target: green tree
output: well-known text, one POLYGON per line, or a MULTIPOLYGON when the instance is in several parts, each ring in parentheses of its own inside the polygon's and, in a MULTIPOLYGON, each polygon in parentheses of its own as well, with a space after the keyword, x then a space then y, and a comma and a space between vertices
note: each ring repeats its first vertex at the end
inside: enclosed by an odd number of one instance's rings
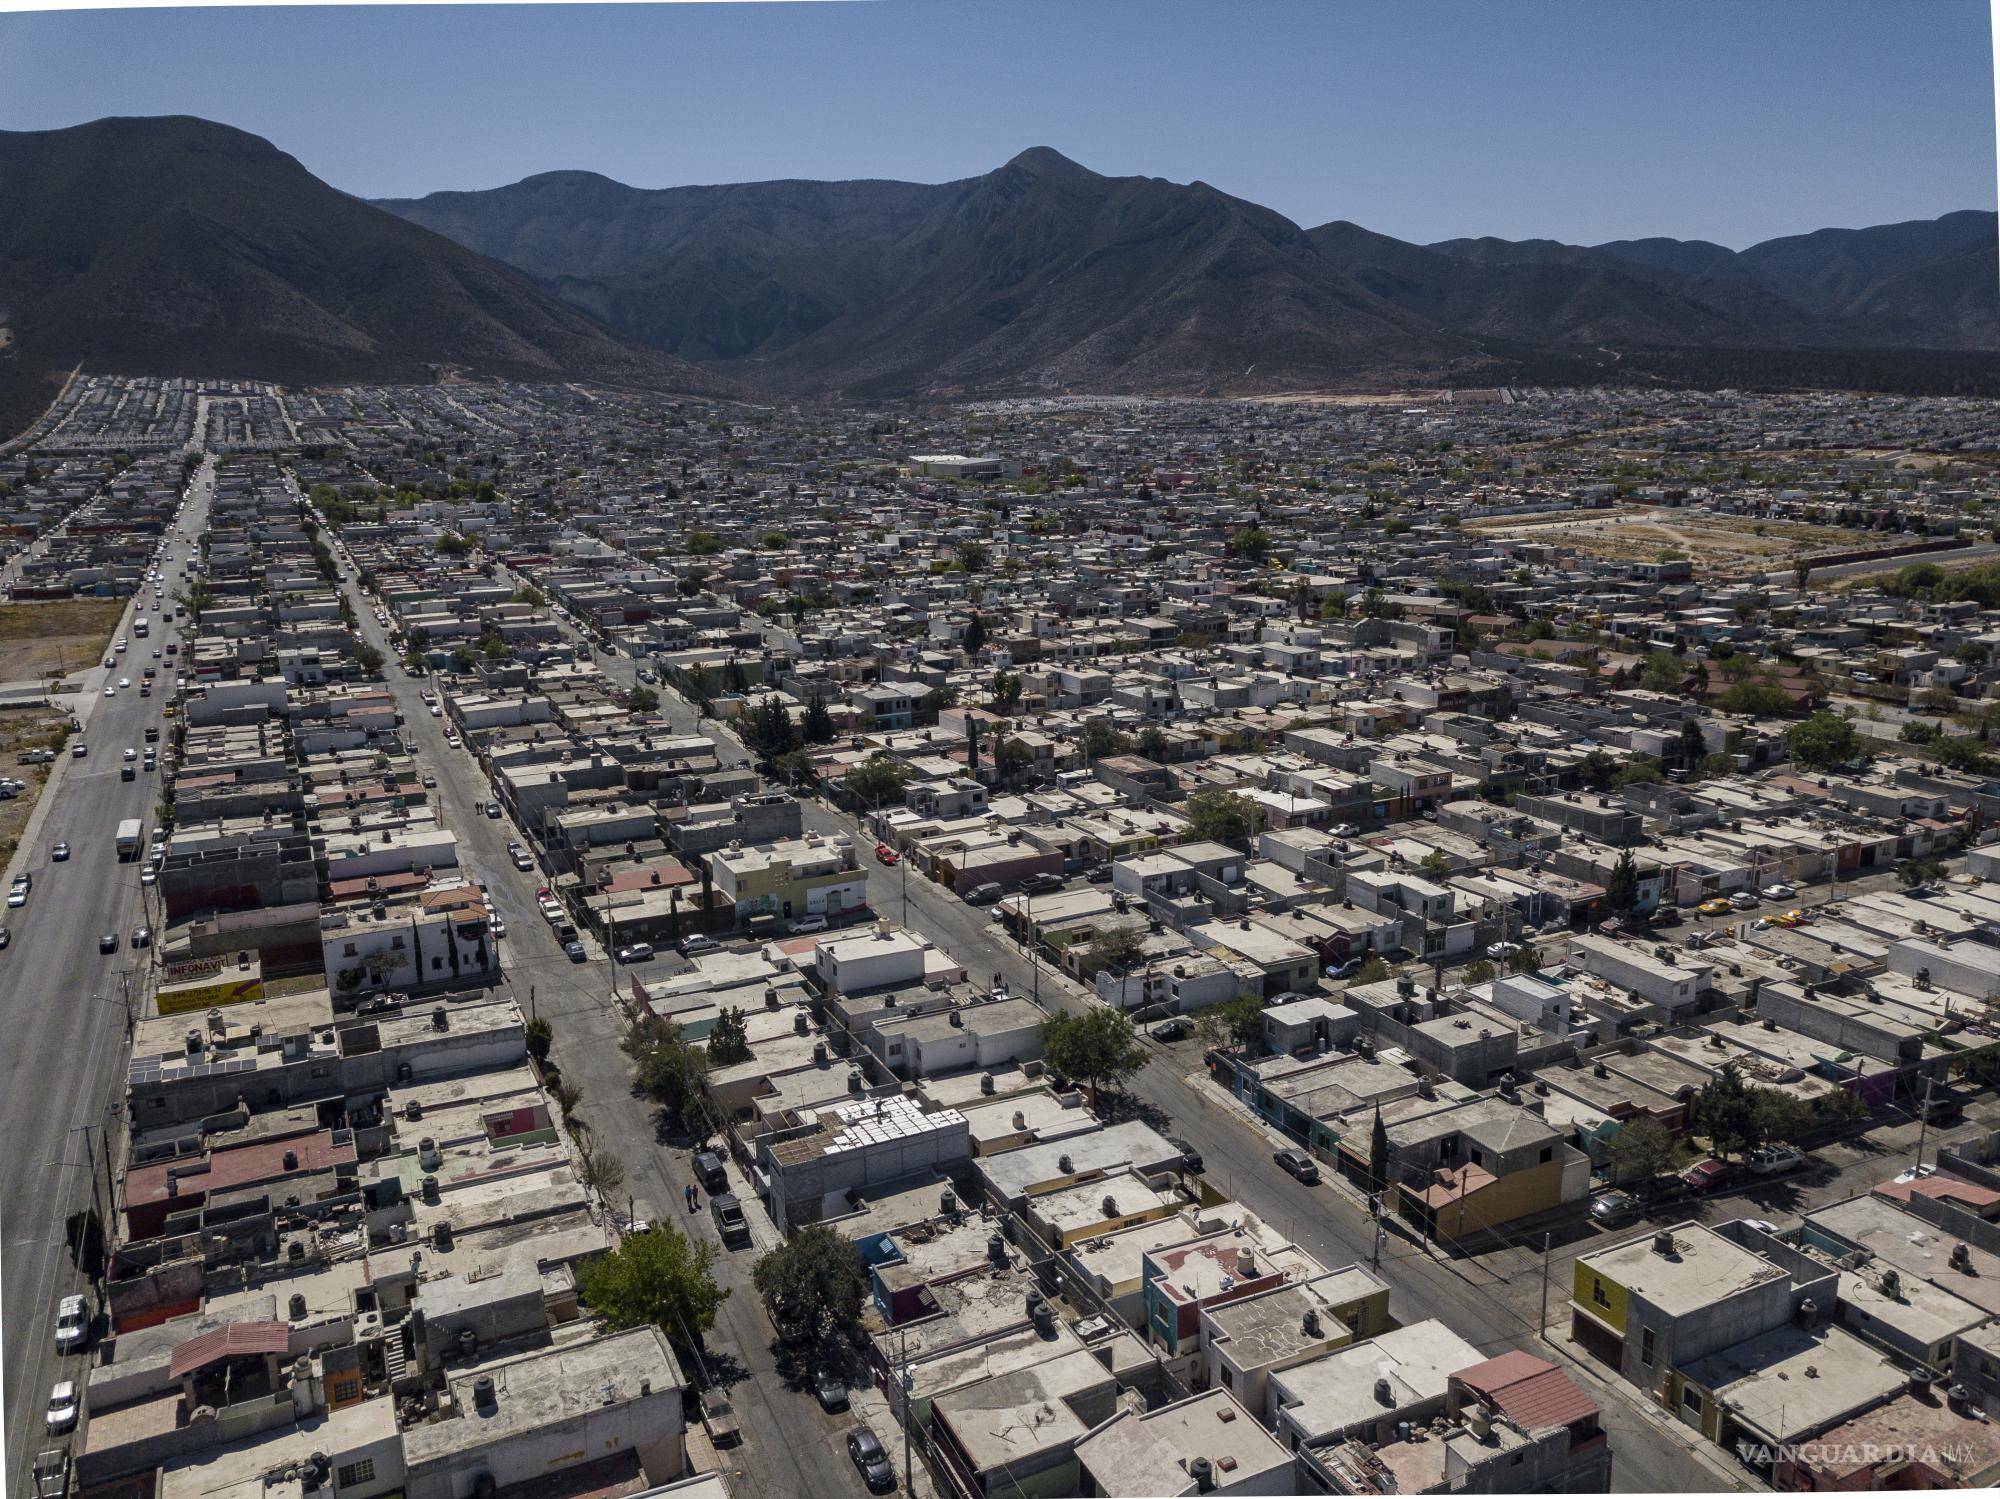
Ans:
POLYGON ((982 650, 987 638, 987 632, 982 616, 975 611, 970 617, 962 633, 962 648, 968 660, 974 658, 982 650))
POLYGON ((771 531, 764 534, 761 539, 761 544, 764 549, 771 550, 781 550, 789 546, 789 538, 785 533, 778 531, 771 531))
POLYGON ((542 1016, 529 1021, 523 1030, 526 1049, 535 1062, 545 1062, 551 1050, 553 1038, 553 1028, 551 1022, 542 1016))
POLYGON ((1126 740, 1107 721, 1094 719, 1084 725, 1079 737, 1079 746, 1087 762, 1094 761, 1106 755, 1122 751, 1126 746, 1126 740))
POLYGON ((1009 737, 1001 739, 996 746, 993 758, 996 770, 1002 780, 1009 780, 1030 770, 1035 762, 1032 750, 1019 739, 1009 737))
POLYGON ((1807 719, 1786 729, 1784 736, 1789 756, 1797 765, 1810 770, 1828 770, 1855 758, 1860 752, 1859 736, 1851 724, 1836 714, 1821 710, 1807 719))
POLYGON ((991 686, 991 703, 994 711, 1003 715, 1010 714, 1021 699, 1024 685, 1021 674, 1001 671, 995 674, 991 686))
POLYGON ((1723 693, 1719 701, 1722 708, 1729 712, 1755 716, 1778 716, 1792 710, 1793 700, 1787 691, 1768 681, 1745 679, 1733 682, 1723 693))
POLYGON ((1084 956, 1091 974, 1103 969, 1121 973, 1128 971, 1140 961, 1144 950, 1144 926, 1128 924, 1108 927, 1095 932, 1084 956))
POLYGON ((1269 535, 1261 526, 1250 526, 1234 534, 1228 541, 1228 549, 1231 554, 1248 560, 1261 562, 1270 550, 1271 542, 1269 535))
POLYGON ((689 1043, 675 1022, 645 1014, 629 1027, 620 1046, 633 1061, 640 1090, 671 1117, 682 1120, 706 1117, 707 1108, 702 1086, 707 1060, 702 1049, 689 1043))
POLYGON ((1418 866, 1431 880, 1442 881, 1449 877, 1452 871, 1452 864, 1449 856, 1440 849, 1433 849, 1423 857, 1418 866))
POLYGON ((1682 663, 1668 651, 1654 651, 1648 655, 1641 673, 1641 681, 1648 688, 1656 692, 1677 694, 1687 670, 1682 663))
POLYGON ((1385 1192, 1389 1184, 1392 1161, 1390 1146, 1385 1122, 1378 1104, 1371 1124, 1368 1186, 1371 1194, 1385 1192))
POLYGON ((1928 859, 1908 859, 1896 864, 1895 872, 1898 879, 1906 888, 1916 888, 1941 878, 1945 872, 1944 866, 1937 861, 1928 859))
POLYGON ((1621 916, 1629 914, 1637 907, 1640 891, 1640 877, 1633 852, 1628 848, 1621 852, 1606 883, 1606 907, 1615 914, 1621 916))
POLYGON ((434 549, 437 553, 453 557, 463 556, 471 551, 473 545, 466 537, 455 532, 447 531, 438 538, 434 545, 434 549))
POLYGON ((1163 729, 1156 725, 1149 725, 1139 733, 1137 740, 1137 747, 1142 755, 1156 761, 1163 759, 1171 747, 1171 742, 1163 729))
POLYGON ((753 1282, 782 1341, 796 1348, 817 1348, 857 1334, 868 1281, 858 1247, 822 1223, 812 1223, 794 1232, 783 1245, 760 1258, 753 1269, 753 1282))
POLYGON ((722 543, 714 534, 704 530, 694 530, 689 532, 684 541, 684 549, 688 554, 696 556, 714 555, 722 550, 722 543))
POLYGON ((1734 1064, 1725 1064, 1715 1077, 1698 1091, 1694 1100, 1694 1121, 1696 1130, 1707 1137, 1716 1153, 1724 1156, 1747 1152, 1764 1143, 1763 1122, 1753 1090, 1744 1083, 1734 1064))
POLYGON ((747 1025, 743 1010, 730 1005, 722 1010, 710 1030, 705 1048, 710 1066, 730 1066, 749 1060, 752 1054, 747 1039, 747 1025))
POLYGON ((1195 793, 1184 805, 1190 840, 1220 842, 1247 852, 1259 824, 1258 809, 1255 803, 1244 797, 1221 789, 1210 789, 1195 793))
POLYGON ((905 788, 914 775, 913 769, 906 763, 884 755, 875 755, 849 770, 842 783, 843 787, 859 801, 873 808, 901 799, 905 788))
POLYGON ((547 599, 540 589, 530 585, 522 585, 516 589, 511 598, 511 602, 538 608, 545 606, 547 599))
POLYGON ((612 1330, 654 1325, 678 1348, 691 1353, 698 1335, 714 1327, 719 1308, 731 1292, 718 1284, 711 1268, 718 1253, 717 1246, 694 1243, 667 1224, 624 1239, 617 1249, 584 1263, 580 1283, 585 1303, 612 1330))
POLYGON ((1196 1033, 1209 1045, 1247 1046, 1263 1035, 1263 1004, 1256 995, 1239 995, 1235 999, 1205 1008, 1196 1021, 1196 1033))
POLYGON ((990 556, 989 549, 982 543, 971 541, 963 541, 958 543, 955 549, 955 559, 959 568, 966 573, 971 574, 981 572, 987 567, 990 556))
POLYGON ((1706 738, 1699 719, 1689 718, 1683 722, 1679 738, 1679 753, 1681 765, 1692 772, 1698 772, 1698 767, 1707 755, 1706 738))
POLYGON ((1370 954, 1349 981, 1351 985, 1363 985, 1381 982, 1389 978, 1391 971, 1386 961, 1378 954, 1370 954))
POLYGON ((1125 1014, 1099 1006, 1091 1006, 1080 1014, 1062 1013, 1050 1016, 1041 1026, 1045 1061, 1054 1071, 1087 1084, 1094 1108, 1101 1085, 1121 1086, 1145 1066, 1149 1056, 1125 1014))
POLYGON ((1617 1182, 1643 1185, 1677 1169, 1687 1153, 1684 1142, 1670 1129, 1649 1116, 1640 1116, 1622 1126, 1609 1144, 1609 1156, 1617 1182))
POLYGON ((634 686, 629 699, 629 707, 633 713, 649 713, 658 709, 660 701, 656 692, 644 684, 634 686))
POLYGON ((1482 958, 1467 964, 1462 975, 1465 983, 1469 985, 1478 985, 1492 981, 1496 976, 1496 971, 1492 962, 1482 958))
POLYGON ((836 737, 836 730, 823 696, 815 692, 809 703, 803 721, 803 738, 806 744, 828 744, 836 737))

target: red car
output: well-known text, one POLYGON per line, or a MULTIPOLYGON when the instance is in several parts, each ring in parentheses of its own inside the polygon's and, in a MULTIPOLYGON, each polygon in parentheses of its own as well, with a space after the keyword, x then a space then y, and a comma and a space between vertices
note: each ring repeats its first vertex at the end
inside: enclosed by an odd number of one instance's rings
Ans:
POLYGON ((875 848, 875 856, 880 863, 886 866, 893 866, 898 863, 899 857, 895 850, 886 844, 878 842, 875 848))
POLYGON ((1731 1166, 1727 1162, 1714 1158, 1706 1158, 1688 1167, 1682 1174, 1682 1180, 1690 1190, 1698 1192, 1709 1190, 1722 1184, 1733 1174, 1731 1166))

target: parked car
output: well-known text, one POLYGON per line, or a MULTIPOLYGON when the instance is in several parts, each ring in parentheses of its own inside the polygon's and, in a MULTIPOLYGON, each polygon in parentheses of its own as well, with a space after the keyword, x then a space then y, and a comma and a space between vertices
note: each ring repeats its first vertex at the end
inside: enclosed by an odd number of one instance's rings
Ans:
POLYGON ((681 940, 678 951, 685 957, 719 950, 720 944, 708 936, 697 933, 681 940))
POLYGON ((1148 1033, 1152 1038, 1163 1043, 1171 1043, 1182 1039, 1190 1032, 1187 1024, 1179 1018, 1172 1018, 1158 1023, 1150 1027, 1148 1033))
POLYGON ((566 956, 574 963, 580 963, 587 960, 587 953, 580 941, 573 940, 564 944, 563 950, 566 956))
POLYGON ((1734 1172, 1729 1163, 1711 1156, 1695 1163, 1682 1171, 1680 1179, 1691 1191, 1700 1192, 1714 1189, 1725 1183, 1734 1172))
POLYGON ((850 1404, 849 1388, 845 1380, 830 1371, 821 1371, 814 1380, 814 1393, 822 1408, 830 1413, 846 1410, 850 1404))
POLYGON ((850 1433, 847 1440, 847 1449, 851 1460, 867 1486, 872 1492, 884 1492, 894 1488, 896 1482, 894 1470, 879 1439, 871 1429, 863 1426, 850 1433))
POLYGON ((1199 1174, 1205 1170, 1202 1154, 1184 1139, 1169 1136, 1167 1142, 1180 1150, 1182 1170, 1190 1173, 1199 1174))
POLYGON ((82 1350, 88 1338, 89 1316, 84 1299, 81 1295, 71 1295, 60 1298, 54 1333, 55 1347, 59 1353, 65 1354, 82 1350))
POLYGON ((1593 1222, 1609 1227, 1625 1223, 1638 1215, 1640 1205, 1636 1197, 1621 1191, 1612 1191, 1597 1197, 1592 1204, 1589 1215, 1593 1222))
POLYGON ((725 1245, 749 1242, 751 1236, 748 1223, 740 1202, 732 1193, 723 1192, 710 1197, 710 1211, 717 1230, 725 1245))
POLYGON ((702 1188, 711 1193, 727 1192, 729 1186, 726 1170, 726 1163, 720 1151, 712 1149, 704 1149, 696 1152, 691 1161, 691 1166, 702 1188))
POLYGON ((896 851, 884 842, 878 842, 875 848, 874 853, 878 862, 886 866, 895 866, 899 861, 899 856, 896 851))
POLYGON ((1489 944, 1485 949, 1486 957, 1497 961, 1507 959, 1522 950, 1521 944, 1507 941, 1502 941, 1489 944))
POLYGON ((740 1429, 731 1403, 724 1392, 717 1390, 702 1391, 700 1402, 702 1425, 710 1440, 715 1446, 729 1446, 740 1440, 740 1429))
POLYGON ((1804 1153, 1789 1145, 1766 1145, 1751 1151, 1746 1160, 1747 1167, 1754 1175, 1774 1175, 1789 1171, 1803 1165, 1806 1159, 1804 1153))
POLYGON ((1317 1184, 1320 1178, 1317 1163, 1299 1151, 1282 1148, 1274 1153, 1274 1159, 1281 1167, 1303 1184, 1317 1184))
POLYGON ((1703 902, 1698 907, 1699 914, 1706 916, 1716 916, 1730 914, 1733 908, 1731 902, 1724 898, 1714 898, 1703 902))
POLYGON ((830 928, 827 917, 822 914, 814 914, 799 919, 792 924, 793 934, 808 934, 824 932, 830 928))
POLYGON ((1353 956, 1338 964, 1327 966, 1324 970, 1325 976, 1330 979, 1343 980, 1353 978, 1365 965, 1367 959, 1363 956, 1353 956))
POLYGON ((1022 880, 1020 888, 1029 895, 1045 895, 1060 892, 1063 887, 1063 881, 1060 877, 1050 873, 1037 873, 1029 876, 1022 880))
POLYGON ((45 1429, 53 1435, 69 1431, 75 1425, 81 1405, 75 1381, 66 1380, 57 1383, 52 1389, 45 1415, 45 1429))
POLYGON ((512 861, 517 870, 524 872, 531 871, 534 867, 534 860, 524 849, 512 854, 512 861))
POLYGON ((1755 909, 1759 904, 1759 899, 1757 895, 1748 891, 1739 891, 1730 897, 1729 904, 1735 910, 1746 911, 1755 909))
POLYGON ((623 964, 633 964, 653 959, 654 951, 652 944, 641 942, 631 944, 619 949, 616 956, 618 961, 623 964))
POLYGON ((1771 898, 1781 900, 1788 900, 1796 898, 1797 892, 1794 886, 1784 883, 1775 883, 1764 887, 1763 894, 1771 898))
POLYGON ((963 897, 967 904, 978 905, 992 904, 1000 900, 1004 892, 1002 886, 997 883, 985 883, 973 887, 966 891, 963 897))
POLYGON ((1101 863, 1090 866, 1085 872, 1084 877, 1088 883, 1096 884, 1109 883, 1113 877, 1113 870, 1111 865, 1107 863, 1101 863))

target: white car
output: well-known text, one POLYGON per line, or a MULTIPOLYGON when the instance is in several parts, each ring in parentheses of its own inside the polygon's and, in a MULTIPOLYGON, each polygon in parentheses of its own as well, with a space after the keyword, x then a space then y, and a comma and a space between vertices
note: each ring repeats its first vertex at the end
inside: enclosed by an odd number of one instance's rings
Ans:
POLYGON ((117 690, 115 684, 106 684, 103 695, 108 698, 114 697, 117 690))
POLYGON ((1775 1175, 1791 1170, 1804 1164, 1806 1158, 1802 1152, 1793 1147, 1784 1145, 1768 1145, 1752 1150, 1747 1158, 1748 1169, 1755 1175, 1775 1175))
POLYGON ((434 704, 429 709, 429 715, 435 718, 442 716, 441 708, 434 704))
POLYGON ((1783 883, 1778 883, 1764 887, 1763 894, 1773 899, 1786 900, 1796 898, 1797 892, 1793 886, 1783 883))
POLYGON ((79 1295, 62 1297, 59 1303, 54 1338, 58 1353, 69 1353, 81 1349, 87 1340, 89 1319, 83 1297, 79 1295))
POLYGON ((69 1431, 76 1423, 80 1406, 77 1386, 74 1381, 65 1380, 56 1384, 52 1389, 45 1416, 45 1427, 50 1434, 58 1434, 69 1431))
POLYGON ((128 763, 132 762, 137 758, 137 754, 134 748, 128 747, 123 750, 123 760, 128 763))
POLYGON ((127 689, 132 685, 129 677, 120 676, 117 686, 121 689, 127 689))
POLYGON ((508 933, 504 920, 496 916, 491 923, 493 936, 497 939, 504 939, 508 933))

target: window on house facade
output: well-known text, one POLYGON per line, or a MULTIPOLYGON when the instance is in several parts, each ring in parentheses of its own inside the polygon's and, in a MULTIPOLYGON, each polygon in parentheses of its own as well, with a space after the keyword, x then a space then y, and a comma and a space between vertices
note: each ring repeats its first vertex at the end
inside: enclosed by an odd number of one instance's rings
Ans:
POLYGON ((1610 1304, 1608 1296, 1601 1281, 1593 1279, 1592 1288, 1592 1301, 1596 1305, 1608 1308, 1610 1304))
POLYGON ((1540 1152, 1539 1159, 1541 1163, 1547 1163, 1553 1160, 1553 1154, 1554 1148, 1552 1145, 1543 1147, 1540 1152))
POLYGON ((364 1458, 352 1463, 341 1465, 337 1475, 339 1486, 343 1488, 355 1486, 373 1481, 374 1475, 374 1467, 372 1459, 364 1458))
POLYGON ((1642 1363, 1650 1366, 1655 1362, 1656 1350, 1656 1332, 1652 1327, 1642 1328, 1642 1339, 1640 1356, 1642 1363))

